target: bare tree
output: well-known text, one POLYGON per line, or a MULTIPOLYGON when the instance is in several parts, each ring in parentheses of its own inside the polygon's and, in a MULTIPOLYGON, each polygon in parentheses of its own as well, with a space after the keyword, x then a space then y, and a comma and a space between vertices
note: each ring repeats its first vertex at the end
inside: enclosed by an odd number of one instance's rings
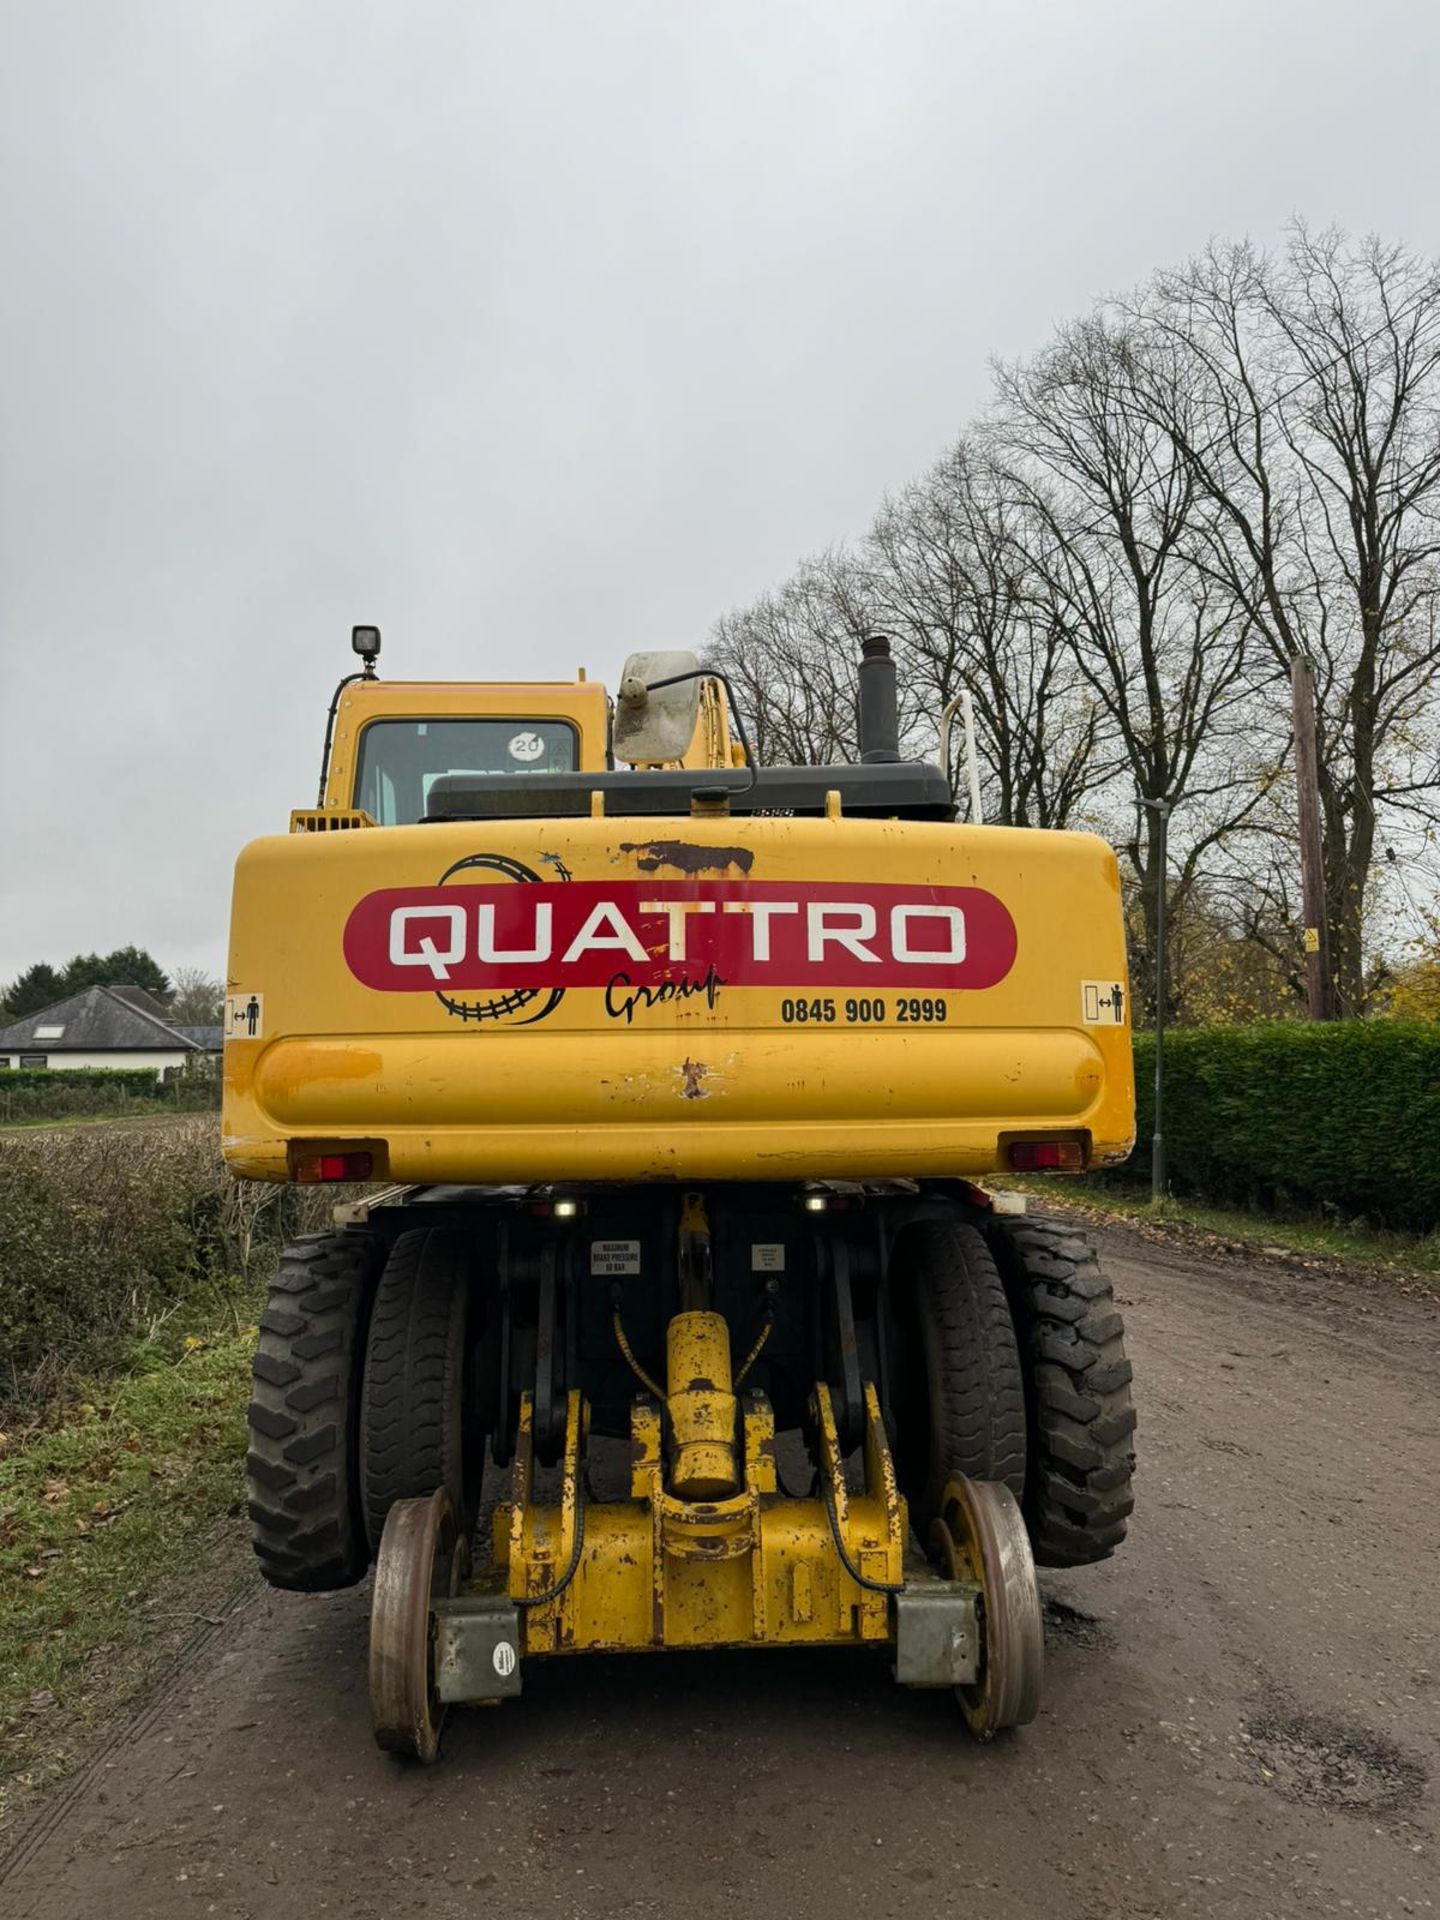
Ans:
POLYGON ((1356 248, 1333 230, 1316 236, 1298 224, 1278 262, 1245 243, 1213 247, 1179 272, 1162 274, 1130 311, 1158 345, 1134 365, 1137 405, 1168 432, 1208 510, 1204 562, 1209 578, 1237 599, 1281 668, 1305 653, 1315 665, 1326 895, 1338 1010, 1353 1013, 1365 1007, 1365 911, 1381 813, 1388 806, 1440 818, 1434 768, 1440 639, 1436 616, 1440 536, 1440 269, 1372 239, 1356 248))
POLYGON ((1341 1011, 1363 1011, 1367 996, 1367 909, 1398 825, 1440 837, 1440 270, 1396 248, 1297 227, 1278 262, 1245 243, 1222 246, 1068 328, 1029 364, 1000 369, 993 412, 918 482, 885 503, 865 540, 803 564, 782 588, 718 623, 712 649, 752 713, 762 758, 829 762, 854 753, 855 656, 864 633, 887 630, 900 640, 906 746, 932 752, 938 713, 963 685, 975 698, 991 818, 1018 825, 1097 824, 1122 846, 1135 899, 1137 986, 1150 999, 1161 882, 1159 802, 1173 807, 1169 900, 1182 943, 1192 894, 1195 950, 1222 955, 1230 978, 1282 1005, 1302 972, 1288 682, 1294 659, 1310 657, 1317 681, 1326 898, 1341 1011), (1235 962, 1229 942, 1250 942, 1264 963, 1251 980, 1235 962))
MULTIPOLYGON (((884 623, 870 577, 857 555, 836 550, 804 563, 779 590, 717 622, 705 657, 728 675, 749 718, 757 757, 762 763, 829 764, 854 758, 858 749, 856 720, 857 668, 861 640, 884 623)), ((912 737, 921 718, 912 688, 901 675, 901 739, 912 737)))
POLYGON ((182 1025, 202 1026, 219 1024, 223 1017, 224 990, 222 981, 197 967, 178 967, 173 972, 173 990, 166 1004, 169 1020, 182 1025))
POLYGON ((1142 903, 1137 975, 1143 998, 1153 995, 1153 962, 1162 886, 1160 803, 1185 809, 1171 844, 1174 905, 1181 908, 1209 852, 1258 810, 1264 790, 1256 748, 1255 707, 1263 694, 1243 613, 1232 594, 1195 564, 1196 486, 1185 462, 1177 459, 1169 434, 1134 403, 1134 365, 1146 346, 1134 331, 1093 318, 1063 329, 1055 344, 1029 364, 999 371, 1000 401, 990 429, 1031 527, 1031 561, 1045 576, 1080 673, 1105 716, 1101 745, 1125 769, 1124 787, 1114 798, 1135 820, 1123 841, 1142 903))
POLYGON ((977 719, 977 748, 990 794, 986 818, 1013 826, 1065 827, 1104 774, 1097 755, 1099 708, 1079 678, 1050 579, 1031 559, 1032 533, 1012 480, 963 438, 925 477, 882 508, 865 546, 876 609, 883 622, 907 640, 906 666, 917 686, 928 688, 931 713, 938 714, 964 687, 972 693, 977 719))
POLYGON ((1102 776, 1095 753, 1099 708, 1077 674, 1046 576, 1029 562, 1027 542, 1012 523, 1022 511, 989 460, 962 442, 924 478, 882 508, 870 532, 855 550, 835 550, 802 565, 782 588, 717 623, 707 657, 726 671, 752 720, 759 758, 824 764, 854 756, 856 663, 862 638, 879 630, 894 638, 900 658, 901 735, 906 751, 922 757, 936 752, 939 714, 964 685, 972 692, 988 795, 987 818, 1003 824, 1065 826, 1102 776))

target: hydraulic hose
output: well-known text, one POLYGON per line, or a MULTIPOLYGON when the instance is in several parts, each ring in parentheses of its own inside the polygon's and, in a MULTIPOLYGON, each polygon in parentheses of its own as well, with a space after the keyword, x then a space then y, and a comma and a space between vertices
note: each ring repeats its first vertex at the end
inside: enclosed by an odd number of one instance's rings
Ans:
POLYGON ((893 1584, 874 1580, 864 1575, 851 1560, 841 1534, 835 1503, 833 1486, 829 1475, 822 1470, 819 1476, 822 1496, 828 1520, 839 1558, 846 1573, 863 1590, 889 1595, 903 1591, 905 1580, 893 1584))
POLYGON ((585 1502, 584 1476, 577 1473, 576 1483, 574 1541, 569 1565, 561 1578, 541 1594, 513 1598, 512 1602, 517 1608, 528 1610, 544 1607, 554 1603, 565 1591, 574 1579, 580 1565, 584 1536, 585 1502))
POLYGON ((323 808, 325 804, 325 795, 335 722, 340 698, 345 688, 359 680, 373 677, 373 672, 361 671, 345 676, 337 685, 329 710, 322 754, 317 806, 323 808))
POLYGON ((643 1368, 631 1348, 623 1327, 619 1306, 615 1305, 612 1316, 612 1324, 617 1344, 631 1371, 649 1393, 663 1405, 667 1402, 665 1392, 643 1368))
POLYGON ((767 1314, 758 1337, 735 1375, 733 1385, 738 1390, 766 1345, 774 1324, 773 1309, 767 1314))

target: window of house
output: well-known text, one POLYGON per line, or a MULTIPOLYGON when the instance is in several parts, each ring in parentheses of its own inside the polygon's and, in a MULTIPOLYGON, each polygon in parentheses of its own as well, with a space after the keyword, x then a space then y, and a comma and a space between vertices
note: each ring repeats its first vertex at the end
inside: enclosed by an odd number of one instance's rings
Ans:
POLYGON ((62 1023, 58 1025, 39 1025, 34 1028, 32 1038, 37 1041, 44 1040, 55 1040, 63 1037, 65 1027, 62 1023))
POLYGON ((19 1057, 19 1064, 21 1068, 45 1068, 48 1064, 48 1056, 43 1053, 21 1053, 19 1057))
POLYGON ((361 732, 354 803, 382 825, 415 823, 426 816, 433 782, 446 775, 473 773, 547 773, 575 771, 578 758, 578 737, 574 726, 563 720, 494 717, 485 719, 375 720, 361 732))

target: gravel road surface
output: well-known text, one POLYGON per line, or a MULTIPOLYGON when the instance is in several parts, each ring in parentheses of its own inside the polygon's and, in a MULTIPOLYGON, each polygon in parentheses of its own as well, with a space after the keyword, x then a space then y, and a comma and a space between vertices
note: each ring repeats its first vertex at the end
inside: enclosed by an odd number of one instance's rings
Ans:
POLYGON ((992 1916, 1399 1916, 1440 1908, 1440 1392, 1440 1306, 1373 1284, 1147 1242, 1119 1229, 1102 1237, 1129 1323, 1140 1413, 1138 1506, 1131 1537, 1112 1564, 1084 1573, 1045 1576, 1049 1661, 1042 1717, 986 1749, 971 1743, 948 1697, 900 1692, 877 1657, 792 1654, 588 1659, 532 1668, 521 1701, 454 1715, 437 1769, 406 1768, 371 1747, 365 1685, 366 1591, 311 1599, 269 1593, 249 1579, 168 1680, 14 1836, 0 1876, 4 1920, 469 1916, 837 1917, 976 1912, 992 1916))

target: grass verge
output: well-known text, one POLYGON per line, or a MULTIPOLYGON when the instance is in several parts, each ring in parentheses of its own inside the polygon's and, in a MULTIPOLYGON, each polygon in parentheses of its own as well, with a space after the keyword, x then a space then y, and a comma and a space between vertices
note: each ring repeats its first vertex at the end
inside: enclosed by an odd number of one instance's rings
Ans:
POLYGON ((144 1124, 172 1124, 194 1119, 193 1112, 164 1109, 157 1111, 154 1103, 105 1113, 54 1118, 37 1118, 0 1122, 0 1134, 42 1132, 58 1132, 79 1128, 115 1126, 126 1122, 144 1124))
POLYGON ((245 1412, 258 1292, 250 1289, 194 1299, 153 1337, 133 1343, 123 1371, 74 1382, 36 1425, 6 1434, 0 1447, 0 1822, 66 1771, 91 1730, 136 1694, 150 1671, 154 1651, 177 1626, 192 1623, 205 1597, 187 1589, 186 1576, 232 1585, 239 1556, 216 1556, 216 1534, 242 1507, 245 1412))
POLYGON ((1304 1263, 1346 1266, 1358 1272, 1386 1277, 1407 1292, 1440 1292, 1440 1232, 1422 1236, 1372 1227, 1362 1222, 1339 1223, 1249 1213, 1187 1198, 1152 1202, 1147 1191, 1094 1181, 1015 1178, 1006 1183, 1058 1207, 1075 1207, 1094 1216, 1124 1220, 1178 1238, 1190 1238, 1238 1252, 1280 1253, 1304 1263))

